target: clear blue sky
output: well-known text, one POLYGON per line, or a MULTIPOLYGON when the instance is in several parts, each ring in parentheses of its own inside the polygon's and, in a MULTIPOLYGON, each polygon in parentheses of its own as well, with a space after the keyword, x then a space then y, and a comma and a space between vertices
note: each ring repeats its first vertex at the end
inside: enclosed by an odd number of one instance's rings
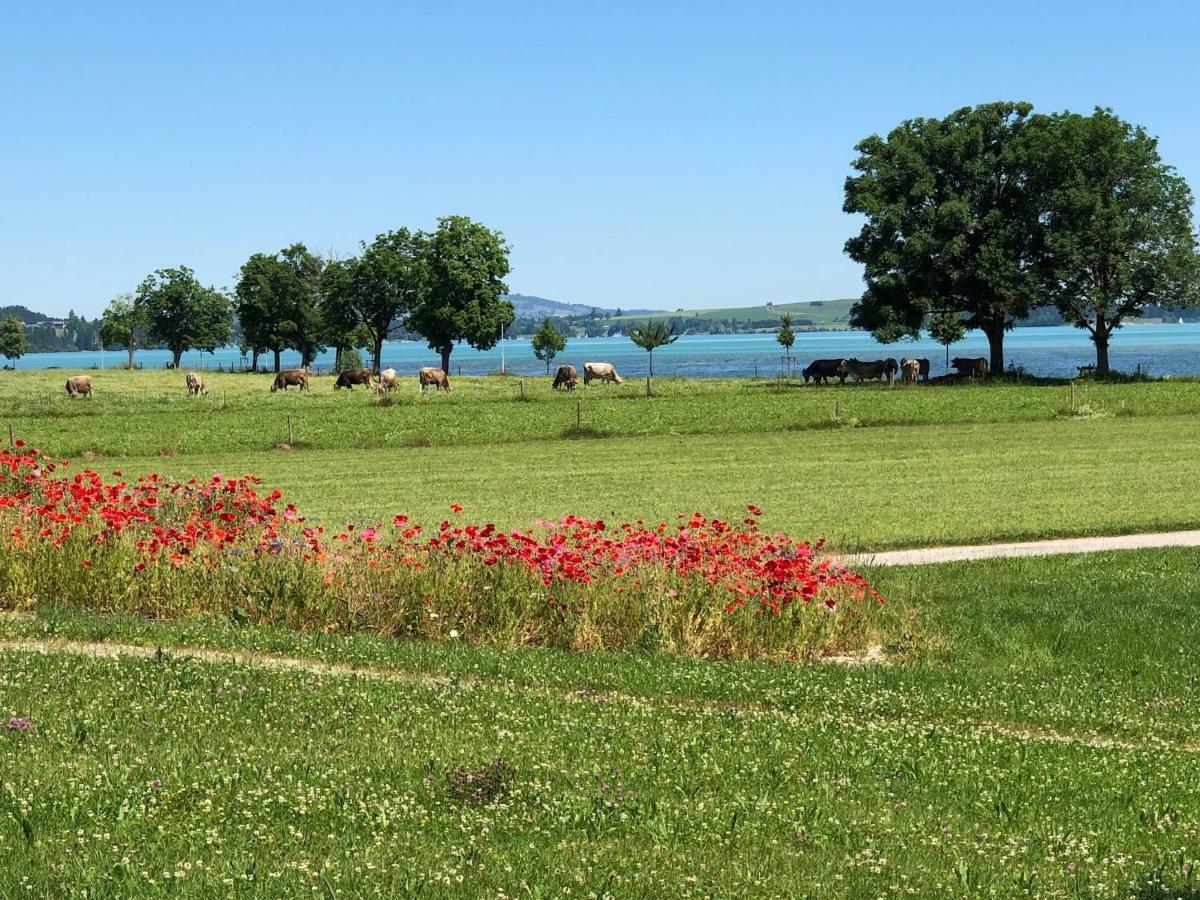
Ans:
POLYGON ((915 2, 797 3, 610 2, 134 3, 23 4, 7 9, 0 35, 0 98, 5 113, 0 157, 0 304, 21 303, 46 312, 92 314, 155 268, 187 263, 205 282, 228 286, 247 255, 301 241, 320 251, 353 254, 359 240, 397 226, 431 227, 439 214, 464 213, 503 231, 513 246, 511 290, 588 304, 661 307, 734 305, 858 295, 861 277, 840 249, 855 225, 841 210, 841 191, 856 140, 908 118, 998 99, 1031 100, 1042 111, 1107 105, 1161 137, 1161 154, 1200 189, 1200 5, 1193 2, 915 2))

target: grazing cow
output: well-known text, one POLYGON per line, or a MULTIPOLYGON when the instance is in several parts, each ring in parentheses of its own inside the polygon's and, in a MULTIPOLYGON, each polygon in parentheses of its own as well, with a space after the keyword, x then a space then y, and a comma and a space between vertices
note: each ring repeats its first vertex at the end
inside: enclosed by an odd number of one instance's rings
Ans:
POLYGON ((394 368, 383 369, 379 374, 376 389, 378 393, 389 393, 395 389, 396 385, 397 373, 394 368))
POLYGON ((366 368, 359 368, 357 369, 344 369, 338 375, 334 385, 334 389, 346 388, 352 391, 354 384, 370 387, 371 383, 371 371, 366 368))
POLYGON ((920 362, 916 359, 906 358, 901 360, 900 366, 903 376, 903 380, 905 384, 916 384, 920 373, 920 362))
POLYGON ((592 380, 600 380, 605 383, 611 382, 619 384, 623 382, 613 364, 601 362, 586 362, 584 366, 584 383, 586 387, 592 380))
POLYGON ((66 390, 70 398, 86 395, 90 397, 93 390, 93 386, 92 377, 85 375, 76 375, 68 378, 66 382, 66 390))
POLYGON ((926 358, 918 358, 914 361, 918 362, 920 376, 922 380, 928 381, 930 374, 930 360, 926 358))
POLYGON ((201 377, 193 372, 189 372, 186 377, 186 384, 189 395, 207 395, 208 391, 203 382, 201 377))
POLYGON ((283 370, 278 373, 275 378, 271 388, 271 392, 282 390, 286 391, 289 386, 296 386, 301 390, 308 390, 309 384, 307 371, 303 369, 293 369, 291 370, 283 370))
POLYGON ((855 358, 842 360, 839 369, 839 374, 853 376, 857 382, 872 379, 886 380, 889 384, 893 382, 895 361, 887 359, 863 362, 855 358))
POLYGON ((560 365, 557 369, 552 386, 554 389, 565 388, 567 392, 572 392, 578 383, 578 376, 577 371, 574 366, 568 365, 560 365))
POLYGON ((963 375, 982 379, 986 377, 988 370, 988 363, 987 358, 954 358, 951 363, 953 368, 963 375))
POLYGON ((425 392, 426 388, 431 385, 435 387, 435 390, 442 389, 448 392, 451 390, 449 381, 447 375, 442 369, 431 367, 424 367, 419 370, 419 379, 422 392, 425 392))
POLYGON ((815 384, 821 384, 832 378, 838 378, 842 385, 845 381, 845 376, 840 367, 844 359, 821 359, 815 360, 801 372, 806 383, 811 379, 815 384))

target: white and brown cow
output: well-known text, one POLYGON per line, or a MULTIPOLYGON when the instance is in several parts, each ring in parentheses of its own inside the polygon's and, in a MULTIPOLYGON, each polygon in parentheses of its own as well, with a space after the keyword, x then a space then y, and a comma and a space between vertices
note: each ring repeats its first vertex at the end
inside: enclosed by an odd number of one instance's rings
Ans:
POLYGON ((194 372, 189 372, 186 377, 186 384, 188 392, 192 396, 208 394, 208 390, 204 384, 202 378, 194 372))
POLYGON ((74 398, 80 396, 91 396, 93 389, 93 384, 91 376, 83 375, 76 375, 68 378, 66 382, 66 390, 69 397, 74 398))
POLYGON ((585 362, 584 367, 584 385, 588 384, 593 380, 599 380, 606 383, 610 382, 620 384, 623 382, 613 364, 604 362, 585 362))
POLYGON ((432 385, 435 389, 442 389, 449 392, 451 388, 447 375, 442 369, 433 367, 422 367, 418 372, 421 390, 423 393, 428 386, 432 385))

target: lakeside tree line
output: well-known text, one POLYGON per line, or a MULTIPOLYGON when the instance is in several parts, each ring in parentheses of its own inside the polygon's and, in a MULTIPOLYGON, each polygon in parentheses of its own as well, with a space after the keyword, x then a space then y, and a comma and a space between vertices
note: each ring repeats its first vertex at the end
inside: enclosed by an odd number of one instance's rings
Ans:
POLYGON ((1088 331, 1095 346, 1097 373, 1109 371, 1109 344, 1113 331, 1153 306, 1168 308, 1196 305, 1200 297, 1200 259, 1193 219, 1193 196, 1185 180, 1160 158, 1156 139, 1103 108, 1086 115, 1073 113, 1035 114, 1029 103, 997 102, 959 110, 944 118, 905 120, 885 137, 871 136, 857 145, 856 173, 846 180, 844 210, 866 218, 860 232, 846 243, 847 254, 865 267, 866 292, 852 310, 851 324, 871 331, 883 343, 916 336, 933 320, 945 328, 949 318, 984 332, 989 342, 992 374, 1004 371, 1004 334, 1040 306, 1052 303, 1066 323, 1088 331))
POLYGON ((176 368, 186 350, 212 351, 235 340, 257 370, 260 357, 269 355, 277 372, 283 350, 297 350, 305 367, 323 350, 334 348, 339 370, 357 347, 370 348, 373 367, 378 370, 384 341, 402 332, 423 337, 447 370, 453 347, 461 341, 483 351, 494 346, 514 319, 513 305, 505 300, 509 248, 501 234, 464 216, 443 216, 432 232, 402 228, 377 235, 371 242, 361 242, 359 256, 346 259, 325 259, 298 242, 274 254, 256 253, 243 264, 231 293, 202 285, 187 266, 157 270, 144 280, 135 293, 113 299, 102 316, 101 337, 106 346, 126 348, 131 366, 136 348, 151 344, 168 348, 176 368))

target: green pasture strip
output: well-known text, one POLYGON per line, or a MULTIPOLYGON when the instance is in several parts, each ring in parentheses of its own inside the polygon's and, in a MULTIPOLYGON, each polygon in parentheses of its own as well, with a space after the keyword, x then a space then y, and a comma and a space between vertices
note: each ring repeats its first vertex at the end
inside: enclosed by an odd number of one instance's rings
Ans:
POLYGON ((96 395, 71 401, 62 389, 62 372, 0 373, 0 435, 11 425, 17 437, 54 455, 148 456, 265 451, 287 442, 298 449, 399 449, 410 447, 557 441, 580 434, 593 437, 689 434, 739 435, 859 427, 1046 421, 1066 416, 1148 417, 1185 416, 1200 413, 1200 385, 1176 381, 1123 384, 1049 385, 997 384, 955 387, 894 387, 877 384, 820 387, 776 380, 659 379, 650 398, 642 381, 582 387, 571 395, 551 390, 549 378, 484 377, 455 379, 453 393, 420 395, 413 378, 385 399, 365 390, 333 391, 331 377, 314 378, 311 391, 269 393, 270 375, 206 374, 211 393, 202 397, 186 396, 182 372, 95 371, 96 395))
POLYGON ((450 515, 450 503, 463 504, 468 521, 493 521, 503 527, 528 527, 537 520, 573 514, 612 521, 666 520, 695 511, 741 519, 749 502, 765 508, 764 526, 806 539, 827 538, 833 547, 850 550, 1178 529, 1200 525, 1200 494, 1192 489, 1200 456, 1200 418, 1108 419, 988 425, 864 429, 729 436, 670 436, 463 447, 251 453, 215 453, 157 459, 115 458, 84 463, 103 472, 160 472, 177 478, 256 473, 313 520, 338 526, 347 521, 387 523, 400 511, 432 524, 450 515))
POLYGON ((616 896, 862 896, 911 889, 924 896, 966 893, 1173 896, 1193 891, 1200 854, 1200 786, 1194 776, 1197 754, 1168 743, 1194 737, 1200 594, 1196 552, 1173 550, 1040 560, 993 561, 878 573, 898 612, 916 610, 934 642, 903 664, 860 668, 715 663, 657 657, 490 651, 456 642, 432 645, 236 629, 212 623, 146 623, 65 613, 0 623, 0 634, 270 649, 417 671, 495 676, 497 680, 426 686, 182 660, 168 650, 157 659, 102 660, 15 652, 0 653, 0 712, 33 721, 37 734, 0 730, 0 875, 12 895, 148 893, 462 895, 572 892, 616 896), (508 790, 492 804, 476 805, 450 796, 444 773, 450 767, 479 768, 499 756, 512 768, 508 790), (995 724, 1028 725, 1033 733, 1137 737, 1111 747, 1023 738, 995 724))
POLYGON ((1200 660, 1191 650, 1200 640, 1200 550, 1170 549, 961 563, 880 570, 869 574, 888 602, 876 624, 891 665, 857 667, 719 662, 653 654, 581 654, 538 648, 503 650, 470 644, 469 639, 439 642, 399 641, 365 635, 306 634, 284 629, 239 627, 229 622, 196 620, 160 621, 85 613, 45 603, 34 618, 0 619, 0 638, 126 642, 144 646, 187 647, 300 657, 324 663, 499 682, 569 694, 580 690, 622 693, 672 703, 750 704, 783 712, 803 711, 812 696, 829 694, 863 717, 959 722, 998 722, 1128 738, 1150 735, 1174 742, 1200 741, 1200 725, 1193 713, 1200 685, 1200 660))

